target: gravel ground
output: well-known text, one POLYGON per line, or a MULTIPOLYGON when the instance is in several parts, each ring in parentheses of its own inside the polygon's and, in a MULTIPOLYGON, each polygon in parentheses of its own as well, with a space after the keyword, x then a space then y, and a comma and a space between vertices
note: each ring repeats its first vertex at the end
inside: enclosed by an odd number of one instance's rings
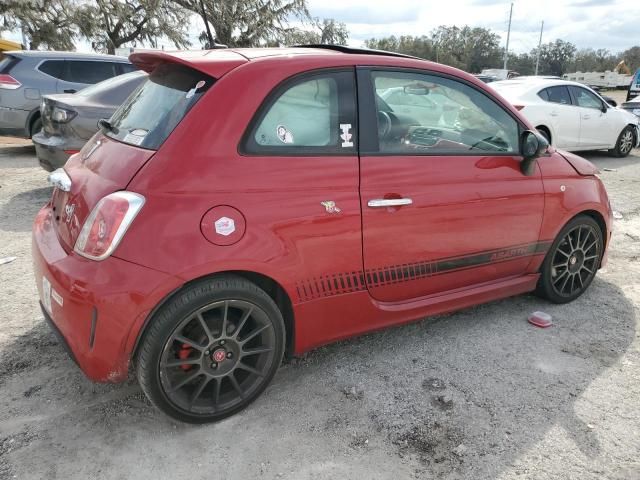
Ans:
POLYGON ((640 299, 640 151, 625 159, 613 159, 598 153, 584 155, 603 169, 603 176, 616 210, 624 217, 616 222, 609 266, 599 274, 588 293, 572 304, 557 307, 528 294, 325 347, 284 365, 264 395, 245 411, 218 424, 196 427, 173 423, 150 406, 133 380, 121 385, 95 385, 86 380, 51 334, 39 311, 30 258, 30 229, 33 216, 50 195, 45 172, 38 167, 32 146, 0 144, 0 257, 16 256, 16 260, 0 266, 0 478, 215 479, 279 478, 300 480, 334 478, 353 479, 640 479, 640 343, 637 333, 637 310, 640 299), (542 330, 527 324, 526 315, 538 309, 553 314, 555 326, 542 330))

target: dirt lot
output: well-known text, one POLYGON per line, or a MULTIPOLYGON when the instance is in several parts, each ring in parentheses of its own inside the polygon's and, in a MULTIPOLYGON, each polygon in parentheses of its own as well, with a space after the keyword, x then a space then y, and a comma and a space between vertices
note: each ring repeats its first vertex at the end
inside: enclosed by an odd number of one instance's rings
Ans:
POLYGON ((624 217, 616 222, 609 264, 582 298, 570 305, 554 306, 531 296, 520 296, 326 347, 283 366, 267 392, 246 411, 218 424, 198 427, 173 423, 150 406, 133 380, 123 385, 95 385, 86 380, 51 334, 38 309, 30 256, 30 229, 33 216, 50 195, 45 172, 38 167, 31 146, 0 144, 0 258, 14 256, 18 259, 0 267, 0 478, 209 479, 397 479, 401 478, 478 479, 640 479, 640 348, 637 313, 640 296, 640 150, 627 159, 615 159, 599 154, 585 155, 603 170, 614 208, 624 217), (542 331, 526 323, 526 315, 540 309, 554 316, 555 326, 542 331))

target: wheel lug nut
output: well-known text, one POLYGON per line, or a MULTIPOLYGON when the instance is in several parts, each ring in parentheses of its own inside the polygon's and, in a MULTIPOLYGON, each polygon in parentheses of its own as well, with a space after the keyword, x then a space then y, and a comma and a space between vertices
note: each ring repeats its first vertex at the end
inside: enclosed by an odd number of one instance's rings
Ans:
POLYGON ((232 358, 233 355, 232 352, 228 352, 227 354, 227 358, 232 358))
POLYGON ((216 369, 218 365, 218 364, 214 362, 214 363, 211 364, 211 368, 216 369))
POLYGON ((224 345, 226 343, 225 340, 221 340, 220 343, 220 345, 224 345))

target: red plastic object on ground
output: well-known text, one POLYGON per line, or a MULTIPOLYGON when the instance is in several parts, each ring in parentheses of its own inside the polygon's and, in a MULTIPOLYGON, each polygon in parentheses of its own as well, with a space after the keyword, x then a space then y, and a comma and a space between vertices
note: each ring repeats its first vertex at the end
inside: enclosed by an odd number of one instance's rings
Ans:
POLYGON ((546 328, 552 325, 552 316, 543 312, 537 311, 529 315, 528 319, 529 323, 541 328, 546 328))

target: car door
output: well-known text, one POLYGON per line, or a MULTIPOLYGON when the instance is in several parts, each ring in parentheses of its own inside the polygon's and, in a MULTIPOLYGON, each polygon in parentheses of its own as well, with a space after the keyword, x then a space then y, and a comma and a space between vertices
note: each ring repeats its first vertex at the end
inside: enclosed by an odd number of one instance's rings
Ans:
POLYGON ((571 93, 575 107, 580 112, 580 147, 605 147, 609 145, 612 137, 612 122, 607 113, 608 109, 604 101, 592 92, 582 87, 572 85, 568 87, 571 93))
POLYGON ((580 113, 577 108, 573 105, 570 93, 566 85, 556 85, 544 89, 537 95, 547 102, 547 112, 554 131, 554 137, 552 140, 555 147, 566 149, 576 148, 580 146, 580 113))
POLYGON ((244 157, 241 170, 232 165, 221 174, 223 179, 226 173, 232 178, 230 188, 237 183, 239 191, 255 192, 236 204, 247 216, 247 221, 273 226, 273 233, 264 232, 265 245, 256 242, 256 248, 279 248, 285 258, 295 257, 295 265, 287 265, 296 281, 297 301, 310 301, 329 296, 366 290, 362 274, 361 214, 360 208, 355 85, 355 70, 351 68, 316 70, 292 77, 275 88, 260 107, 243 141, 242 153, 244 157), (270 238, 280 238, 283 244, 270 244, 270 238), (242 175, 245 170, 252 175, 242 175))
POLYGON ((65 73, 62 79, 58 81, 57 89, 59 93, 74 93, 82 89, 88 85, 94 84, 117 75, 115 63, 95 60, 77 60, 67 59, 65 62, 65 73))
POLYGON ((362 216, 363 256, 366 283, 371 296, 380 301, 395 302, 446 292, 524 274, 533 256, 541 251, 538 235, 543 216, 543 188, 538 165, 531 176, 522 175, 520 168, 519 139, 521 125, 508 111, 475 86, 452 78, 421 71, 400 71, 358 68, 361 176, 360 183, 362 216), (408 95, 427 96, 434 102, 447 102, 449 114, 430 124, 397 112, 379 97, 383 90, 400 86, 408 95))

